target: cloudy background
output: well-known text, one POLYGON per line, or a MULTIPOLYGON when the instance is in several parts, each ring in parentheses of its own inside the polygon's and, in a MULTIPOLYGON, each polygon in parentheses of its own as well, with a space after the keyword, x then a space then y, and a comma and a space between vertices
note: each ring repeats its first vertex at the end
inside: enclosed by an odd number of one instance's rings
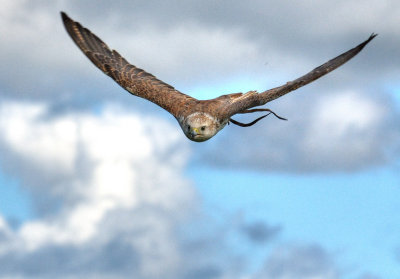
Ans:
MULTIPOLYGON (((400 273, 400 39, 400 2, 394 0, 342 1, 201 1, 100 1, 0 0, 0 278, 141 278, 312 279, 400 279, 400 273), (133 63, 195 98, 206 99, 229 93, 268 89, 295 78, 365 40, 373 32, 380 34, 361 53, 347 64, 320 80, 269 104, 269 108, 288 118, 287 122, 268 117, 251 128, 228 126, 214 138, 201 144, 188 141, 171 115, 145 100, 132 97, 93 66, 79 51, 64 30, 58 13, 62 10, 89 28, 133 63)), ((238 116, 237 120, 248 121, 247 116, 238 116)))

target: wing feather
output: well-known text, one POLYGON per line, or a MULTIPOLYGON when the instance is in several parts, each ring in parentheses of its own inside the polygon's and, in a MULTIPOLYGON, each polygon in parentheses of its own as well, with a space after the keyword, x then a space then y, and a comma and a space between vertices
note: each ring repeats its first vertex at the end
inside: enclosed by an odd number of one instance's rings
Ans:
POLYGON ((376 34, 372 34, 367 40, 353 48, 332 59, 302 76, 281 86, 268 90, 258 94, 254 94, 254 91, 249 92, 234 100, 226 109, 226 115, 232 116, 232 115, 253 107, 263 105, 301 87, 308 84, 336 69, 348 61, 356 55, 373 39, 378 35, 376 34))
POLYGON ((133 95, 144 98, 156 104, 165 109, 176 117, 184 115, 188 107, 188 103, 195 103, 199 101, 187 95, 180 92, 170 85, 158 79, 153 75, 131 64, 116 51, 111 49, 98 37, 89 30, 70 18, 63 12, 61 12, 62 19, 65 27, 68 33, 72 39, 85 55, 101 70, 133 95))

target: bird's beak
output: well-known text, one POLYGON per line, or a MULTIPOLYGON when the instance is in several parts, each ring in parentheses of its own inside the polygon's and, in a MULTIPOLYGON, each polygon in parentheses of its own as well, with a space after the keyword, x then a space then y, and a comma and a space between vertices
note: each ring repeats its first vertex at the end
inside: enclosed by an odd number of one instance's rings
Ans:
POLYGON ((193 128, 193 130, 196 134, 200 134, 199 130, 197 129, 199 128, 193 128))

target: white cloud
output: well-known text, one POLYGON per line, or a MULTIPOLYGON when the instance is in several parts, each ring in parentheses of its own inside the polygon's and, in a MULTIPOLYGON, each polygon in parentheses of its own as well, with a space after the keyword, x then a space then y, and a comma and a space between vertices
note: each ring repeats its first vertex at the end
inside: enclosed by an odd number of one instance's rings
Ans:
MULTIPOLYGON (((189 151, 187 142, 177 127, 161 119, 141 116, 120 111, 118 107, 107 106, 99 115, 86 113, 61 115, 55 118, 46 118, 47 107, 42 104, 22 104, 4 102, 0 107, 0 132, 3 136, 1 143, 8 151, 8 155, 18 154, 19 165, 14 167, 13 175, 24 174, 23 168, 31 168, 33 163, 36 171, 33 175, 37 177, 46 177, 56 170, 60 173, 69 173, 69 181, 54 180, 52 185, 43 185, 40 191, 44 193, 53 188, 57 188, 64 193, 60 209, 36 220, 26 222, 12 234, 6 250, 2 251, 3 255, 17 251, 25 253, 35 253, 47 247, 62 247, 66 245, 77 247, 110 241, 126 230, 135 235, 127 240, 141 256, 140 271, 145 278, 154 278, 165 272, 171 273, 180 259, 176 237, 173 232, 176 223, 184 219, 194 206, 195 196, 189 182, 182 174, 189 151), (111 215, 118 213, 122 215, 131 216, 132 220, 126 219, 123 224, 112 224, 111 215), (72 204, 67 201, 72 194, 76 199, 72 204), (143 211, 139 216, 137 211, 143 211)), ((0 228, 8 230, 5 221, 0 218, 0 228)), ((24 187, 32 187, 29 182, 32 177, 26 177, 24 187)))
POLYGON ((37 105, 14 103, 14 102, 2 104, 0 112, 0 124, 3 140, 8 143, 9 147, 16 153, 23 154, 36 164, 42 165, 46 168, 56 168, 65 172, 69 172, 73 171, 73 164, 75 163, 77 147, 77 139, 76 122, 72 117, 58 120, 51 123, 41 121, 40 117, 46 112, 46 107, 41 104, 37 105))
POLYGON ((329 94, 315 94, 313 99, 308 98, 308 104, 299 102, 304 96, 294 94, 286 100, 282 107, 274 107, 273 110, 289 118, 286 123, 273 118, 266 119, 250 128, 239 128, 231 125, 221 134, 205 157, 209 163, 227 167, 251 168, 267 171, 318 172, 347 171, 354 171, 376 166, 392 163, 398 156, 400 134, 397 109, 388 100, 353 90, 347 90, 329 94), (234 157, 225 150, 237 150, 234 157), (248 146, 248 139, 253 143, 248 146), (235 141, 228 140, 235 137, 235 141))
POLYGON ((336 95, 321 98, 311 116, 311 122, 307 128, 302 142, 304 151, 305 149, 311 157, 320 157, 322 162, 326 162, 330 165, 334 164, 338 168, 341 164, 345 168, 363 163, 367 160, 372 162, 379 158, 383 159, 384 153, 378 150, 385 148, 384 144, 379 141, 380 137, 379 132, 385 125, 387 118, 387 108, 371 99, 367 98, 360 93, 350 92, 344 92, 336 95))
MULTIPOLYGON (((353 129, 360 130, 365 130, 377 125, 381 121, 385 113, 382 107, 377 106, 373 100, 366 98, 361 94, 363 93, 347 92, 342 92, 339 94, 332 96, 328 96, 320 100, 315 115, 315 120, 313 125, 317 126, 321 126, 326 129, 321 133, 332 133, 339 136, 344 134, 353 129)), ((313 133, 317 131, 312 127, 313 133)))

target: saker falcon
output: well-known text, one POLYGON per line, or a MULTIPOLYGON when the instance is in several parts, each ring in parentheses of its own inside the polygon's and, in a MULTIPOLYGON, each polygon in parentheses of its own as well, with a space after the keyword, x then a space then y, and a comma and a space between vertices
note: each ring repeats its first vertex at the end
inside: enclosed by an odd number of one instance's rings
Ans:
POLYGON ((161 81, 151 74, 131 64, 115 50, 111 50, 105 43, 89 30, 77 22, 68 17, 66 13, 61 12, 62 19, 66 29, 71 38, 81 50, 97 67, 114 80, 121 86, 133 95, 144 98, 156 104, 171 113, 178 121, 185 135, 191 140, 198 142, 206 141, 215 135, 228 124, 232 123, 244 127, 251 126, 271 113, 280 119, 286 120, 266 108, 254 108, 265 104, 305 85, 332 71, 348 61, 360 52, 377 34, 372 34, 367 40, 355 47, 307 73, 307 74, 285 84, 260 93, 253 91, 223 95, 211 100, 198 100, 180 92, 170 85, 161 81), (264 111, 269 113, 247 124, 241 123, 231 118, 236 114, 250 113, 264 111))

